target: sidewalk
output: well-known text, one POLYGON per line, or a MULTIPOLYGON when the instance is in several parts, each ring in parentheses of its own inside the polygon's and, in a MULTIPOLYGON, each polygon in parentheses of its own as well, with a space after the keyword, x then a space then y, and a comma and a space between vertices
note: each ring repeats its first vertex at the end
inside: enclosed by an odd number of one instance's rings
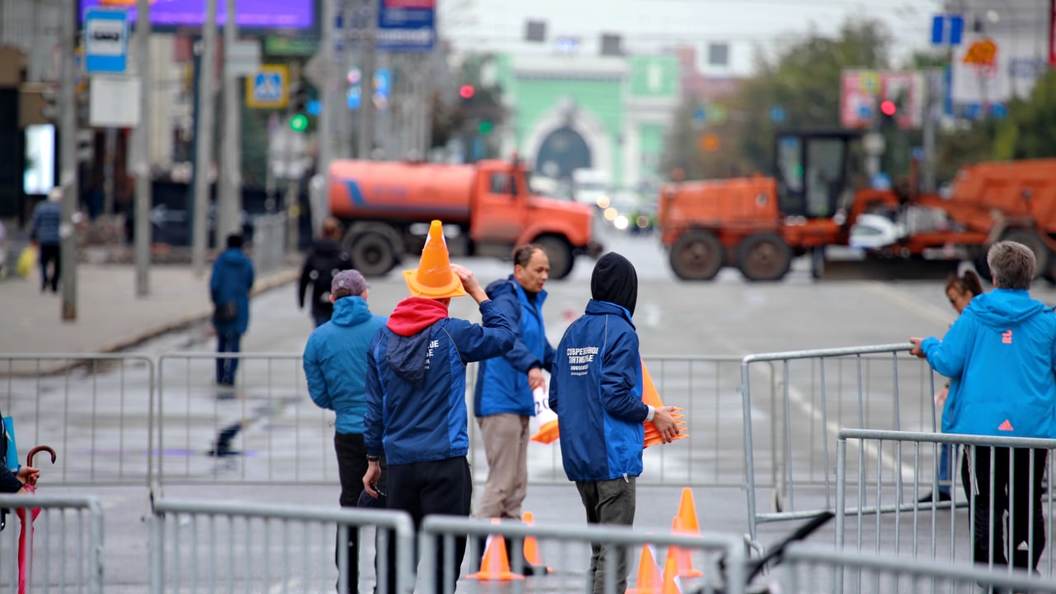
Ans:
MULTIPOLYGON (((142 299, 135 296, 133 266, 81 264, 78 268, 78 319, 74 322, 61 321, 61 294, 39 292, 39 277, 36 272, 25 279, 10 279, 0 282, 0 353, 90 353, 120 351, 160 335, 209 318, 212 312, 208 291, 209 276, 208 271, 201 277, 195 276, 189 266, 155 266, 150 271, 150 295, 142 299)), ((296 280, 298 271, 291 266, 257 278, 253 290, 254 295, 296 280)))

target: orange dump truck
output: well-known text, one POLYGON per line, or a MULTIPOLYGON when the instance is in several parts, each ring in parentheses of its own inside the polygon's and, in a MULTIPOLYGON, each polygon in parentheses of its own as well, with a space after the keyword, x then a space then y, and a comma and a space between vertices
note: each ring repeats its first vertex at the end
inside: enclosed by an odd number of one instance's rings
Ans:
POLYGON ((467 165, 339 160, 333 162, 329 171, 328 190, 331 213, 346 225, 344 244, 358 270, 372 276, 384 274, 396 266, 403 254, 418 254, 424 241, 427 224, 432 219, 443 220, 448 243, 453 254, 509 257, 514 246, 530 242, 540 245, 549 255, 552 278, 563 278, 570 273, 577 254, 597 255, 602 251, 593 234, 593 211, 587 206, 533 195, 528 188, 528 174, 519 163, 490 160, 467 165))

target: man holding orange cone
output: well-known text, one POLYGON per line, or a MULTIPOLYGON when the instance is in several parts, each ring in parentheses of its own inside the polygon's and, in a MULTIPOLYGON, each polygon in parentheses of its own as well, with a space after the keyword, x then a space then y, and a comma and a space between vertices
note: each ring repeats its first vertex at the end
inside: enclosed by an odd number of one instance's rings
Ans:
MULTIPOLYGON (((671 442, 680 433, 672 407, 656 408, 643 403, 643 379, 638 337, 632 320, 637 298, 638 281, 634 266, 620 254, 609 253, 597 261, 591 280, 592 299, 587 305, 585 314, 568 328, 557 349, 550 386, 550 404, 560 419, 560 440, 564 470, 568 478, 575 482, 585 509, 588 523, 633 525, 635 511, 635 481, 643 470, 644 421, 651 421, 665 444, 671 442)), ((627 558, 619 548, 594 546, 591 567, 594 594, 604 592, 605 570, 615 567, 617 592, 626 590, 627 558)))
MULTIPOLYGON (((470 271, 450 263, 440 221, 432 221, 418 269, 403 272, 411 296, 399 303, 375 338, 368 352, 367 379, 367 409, 364 422, 368 469, 362 480, 367 494, 377 499, 381 455, 387 458, 386 492, 388 508, 409 512, 417 529, 425 515, 470 515, 472 479, 467 458, 468 447, 465 371, 466 363, 499 356, 511 348, 514 338, 511 321, 492 303, 470 271), (468 294, 479 304, 483 325, 448 317, 449 299, 468 294)), ((454 559, 448 558, 450 574, 457 581, 465 547, 465 539, 456 539, 454 559)), ((436 560, 436 584, 441 585, 445 569, 440 559, 436 560)), ((394 565, 387 568, 390 592, 396 592, 394 565)))

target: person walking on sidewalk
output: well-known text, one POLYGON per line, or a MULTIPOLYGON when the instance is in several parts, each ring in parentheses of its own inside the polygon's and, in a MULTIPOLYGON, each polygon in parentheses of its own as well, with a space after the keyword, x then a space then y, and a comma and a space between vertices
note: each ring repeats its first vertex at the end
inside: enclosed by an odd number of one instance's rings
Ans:
MULTIPOLYGON (((386 320, 371 313, 367 305, 368 287, 362 275, 356 270, 344 270, 335 275, 327 292, 333 307, 333 317, 310 334, 303 355, 303 366, 311 399, 318 407, 336 412, 336 430, 334 439, 341 490, 339 502, 342 507, 356 507, 363 488, 362 478, 368 468, 364 440, 364 416, 366 409, 366 392, 367 352, 372 340, 386 320)), ((358 593, 358 531, 350 530, 347 545, 348 593, 358 593)))
MULTIPOLYGON (((987 257, 995 290, 973 298, 943 338, 911 338, 913 355, 926 359, 933 369, 957 384, 951 389, 945 409, 950 433, 1018 437, 1053 438, 1056 434, 1056 382, 1053 372, 1056 361, 1056 316, 1049 307, 1031 298, 1028 292, 1037 261, 1029 246, 1004 240, 991 246, 987 257)), ((973 512, 973 559, 978 564, 1009 565, 1034 571, 1046 545, 1042 499, 1047 450, 1038 448, 1015 448, 1010 458, 1009 448, 965 447, 961 472, 963 484, 973 512), (1014 510, 1012 526, 1003 518, 1010 509, 1014 510)))
MULTIPOLYGON (((369 496, 378 498, 377 483, 381 473, 380 458, 383 454, 387 462, 386 492, 388 508, 409 512, 417 530, 426 515, 436 514, 466 516, 470 514, 472 479, 466 456, 468 449, 465 364, 498 356, 512 348, 514 337, 511 321, 488 297, 470 271, 450 264, 440 221, 432 221, 418 269, 403 273, 412 296, 398 303, 385 326, 374 339, 368 354, 367 382, 368 404, 365 420, 365 438, 369 465, 362 482, 369 496), (448 316, 449 299, 468 294, 478 303, 483 322, 482 326, 448 316)), ((437 557, 435 582, 439 587, 447 570, 457 583, 465 548, 465 538, 458 538, 445 571, 442 555, 437 557)), ((389 592, 395 592, 395 567, 387 569, 389 592)), ((441 590, 454 591, 452 582, 441 590)))
MULTIPOLYGON (((247 329, 249 321, 249 294, 254 282, 254 269, 251 261, 242 250, 243 242, 242 235, 232 234, 227 237, 226 243, 227 249, 219 255, 214 264, 210 280, 210 294, 214 309, 212 320, 218 340, 217 353, 240 353, 240 339, 247 329)), ((216 361, 216 383, 223 386, 233 386, 239 359, 232 357, 218 357, 216 361)))
POLYGON ((61 274, 61 237, 60 232, 62 213, 61 207, 62 189, 56 188, 51 191, 47 199, 36 206, 32 215, 31 224, 30 239, 39 246, 39 262, 41 274, 41 292, 45 292, 49 286, 53 293, 57 293, 61 274))
POLYGON ((311 285, 310 313, 317 328, 330 320, 334 309, 333 301, 330 297, 330 289, 333 278, 341 271, 353 268, 349 255, 341 248, 341 226, 339 220, 328 216, 323 222, 321 235, 313 244, 303 264, 297 291, 297 296, 300 310, 304 308, 306 289, 311 285))
POLYGON ((525 245, 514 250, 514 273, 507 278, 490 283, 485 292, 512 323, 516 337, 512 348, 500 357, 481 361, 474 399, 474 412, 482 432, 489 471, 487 482, 476 515, 485 518, 520 519, 522 503, 527 490, 527 451, 529 439, 529 418, 535 414, 533 390, 546 388, 542 370, 550 371, 555 351, 546 338, 542 307, 547 295, 544 286, 548 279, 550 267, 546 253, 536 245, 525 245))
MULTIPOLYGON (((639 341, 632 318, 636 303, 638 283, 635 269, 627 259, 617 253, 609 253, 598 260, 591 277, 591 297, 584 314, 567 329, 557 349, 549 391, 550 406, 559 417, 562 460, 567 479, 575 482, 590 524, 633 525, 635 511, 636 479, 643 471, 644 422, 651 419, 666 444, 679 433, 670 407, 656 409, 643 403, 643 380, 639 341)), ((620 548, 592 545, 591 573, 594 594, 605 592, 605 571, 615 569, 616 592, 624 592, 627 579, 627 557, 620 548)))

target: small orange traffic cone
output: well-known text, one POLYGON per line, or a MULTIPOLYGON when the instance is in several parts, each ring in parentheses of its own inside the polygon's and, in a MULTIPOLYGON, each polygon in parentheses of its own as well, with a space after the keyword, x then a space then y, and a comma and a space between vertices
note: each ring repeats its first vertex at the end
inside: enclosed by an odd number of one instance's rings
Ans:
MULTIPOLYGON (((642 363, 643 385, 643 402, 657 409, 665 407, 649 371, 643 359, 642 363)), ((659 432, 651 421, 645 421, 644 426, 644 447, 663 444, 663 440, 659 432)), ((680 412, 676 411, 673 415, 679 427, 679 434, 673 439, 678 440, 688 437, 688 428, 680 412)))
POLYGON ((467 576, 467 579, 482 581, 507 581, 524 580, 524 576, 513 573, 510 569, 506 546, 503 536, 496 534, 489 536, 481 562, 480 571, 467 576))
MULTIPOLYGON (((677 576, 688 578, 699 577, 703 576, 703 572, 693 566, 692 556, 689 550, 674 546, 668 547, 668 556, 667 563, 675 563, 677 576)), ((691 533, 683 525, 680 518, 676 517, 673 522, 673 531, 677 533, 691 533)), ((666 578, 666 564, 665 566, 665 580, 666 578)))
POLYGON ((677 568, 678 562, 678 551, 681 550, 674 547, 669 547, 665 562, 661 594, 681 594, 680 575, 677 568))
POLYGON ((677 514, 677 520, 684 532, 692 534, 699 534, 699 524, 695 507, 695 502, 692 490, 688 487, 684 487, 681 492, 680 502, 677 514))
POLYGON ((418 268, 414 270, 405 270, 403 274, 409 290, 414 296, 436 299, 463 296, 465 292, 460 279, 451 268, 449 254, 444 236, 442 222, 434 219, 430 225, 429 232, 423 249, 418 268))
POLYGON ((635 587, 627 589, 626 594, 658 594, 663 586, 663 582, 651 545, 644 545, 642 549, 639 562, 639 567, 635 587))

